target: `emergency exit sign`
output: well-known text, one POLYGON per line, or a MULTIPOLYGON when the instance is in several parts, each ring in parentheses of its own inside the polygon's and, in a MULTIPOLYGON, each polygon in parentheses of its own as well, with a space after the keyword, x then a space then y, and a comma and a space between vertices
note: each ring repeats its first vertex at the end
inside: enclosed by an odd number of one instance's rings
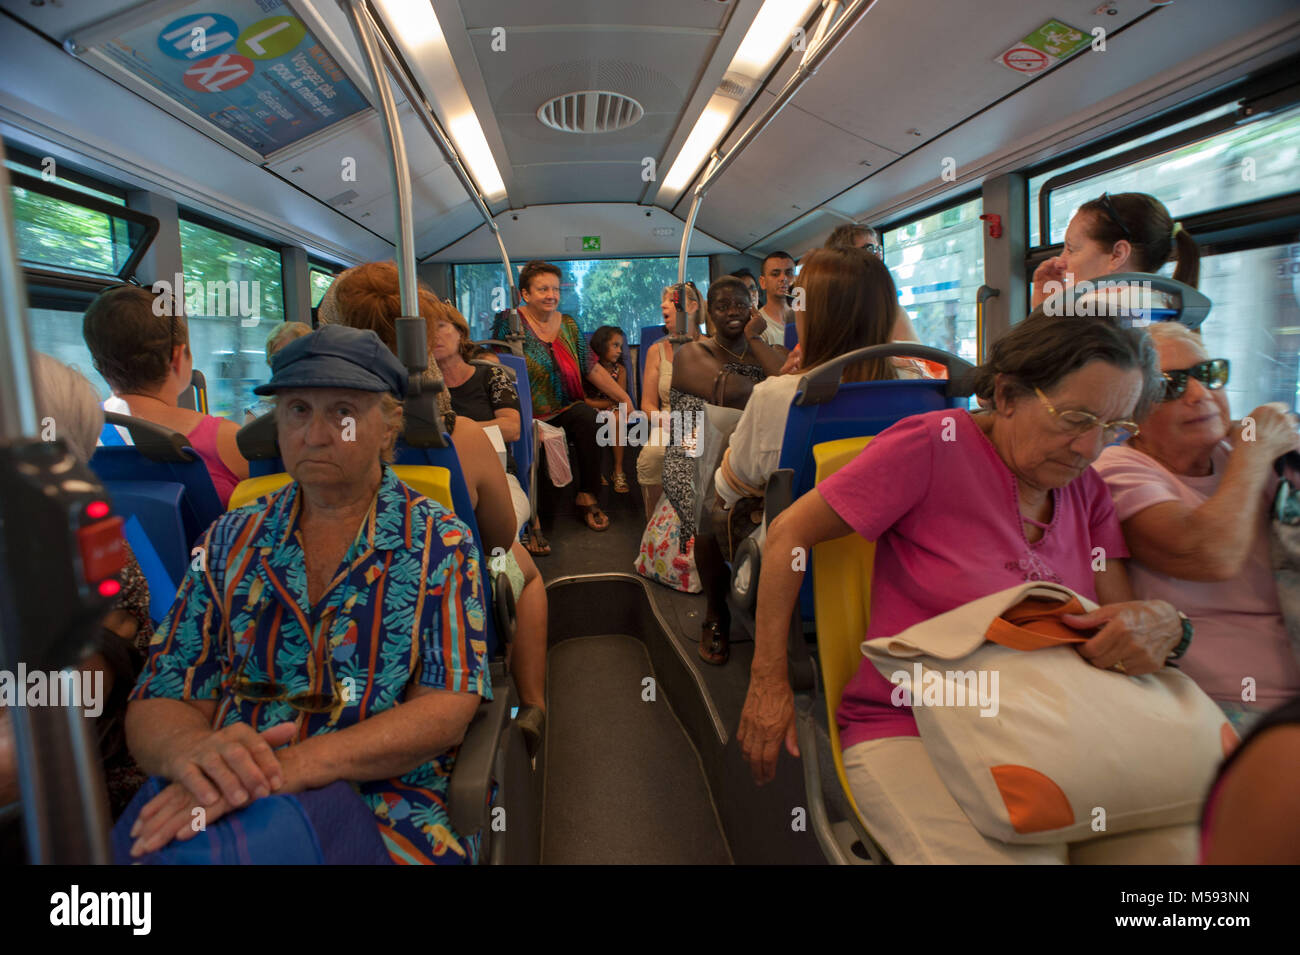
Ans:
POLYGON ((582 236, 582 251, 601 251, 601 236, 582 236))

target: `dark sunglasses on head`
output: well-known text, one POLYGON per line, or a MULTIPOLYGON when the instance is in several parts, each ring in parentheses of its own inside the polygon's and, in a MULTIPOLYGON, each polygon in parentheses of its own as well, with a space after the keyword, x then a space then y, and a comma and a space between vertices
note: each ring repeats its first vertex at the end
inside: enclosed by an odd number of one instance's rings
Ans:
POLYGON ((1195 378, 1209 390, 1219 390, 1227 384, 1229 379, 1229 361, 1225 359, 1211 359, 1182 370, 1171 370, 1164 372, 1165 390, 1162 401, 1169 401, 1179 398, 1185 393, 1190 378, 1195 378))
POLYGON ((1122 232, 1125 239, 1132 243, 1133 239, 1131 232, 1119 216, 1109 196, 1108 192, 1103 192, 1099 200, 1110 218, 1122 232))

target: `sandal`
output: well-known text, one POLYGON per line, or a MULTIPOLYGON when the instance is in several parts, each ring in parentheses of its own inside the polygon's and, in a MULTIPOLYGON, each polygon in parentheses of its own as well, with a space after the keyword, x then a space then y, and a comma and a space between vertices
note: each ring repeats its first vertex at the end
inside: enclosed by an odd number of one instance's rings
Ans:
POLYGON ((613 477, 613 488, 616 493, 629 493, 629 487, 627 479, 624 473, 620 471, 615 473, 613 477))
POLYGON ((587 505, 575 504, 575 509, 578 519, 582 521, 593 531, 600 532, 607 530, 610 524, 608 516, 595 504, 587 505))
POLYGON ((724 665, 729 659, 729 635, 718 620, 706 620, 702 628, 699 650, 700 657, 706 662, 713 665, 724 665))
POLYGON ((551 548, 540 527, 530 526, 525 529, 525 546, 530 555, 537 556, 548 556, 551 552, 551 548))

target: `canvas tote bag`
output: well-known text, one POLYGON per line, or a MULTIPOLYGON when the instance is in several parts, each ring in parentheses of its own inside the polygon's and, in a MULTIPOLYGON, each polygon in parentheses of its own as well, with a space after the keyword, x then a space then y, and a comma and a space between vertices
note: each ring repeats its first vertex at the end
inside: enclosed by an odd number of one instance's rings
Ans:
POLYGON ((1069 843, 1133 830, 1195 822, 1221 759, 1238 740, 1220 710, 1188 676, 1172 668, 1134 677, 1093 667, 1073 647, 1087 638, 1055 620, 1061 612, 1088 613, 1098 605, 1060 585, 1034 581, 995 593, 918 624, 897 635, 863 642, 862 651, 895 687, 893 702, 911 705, 926 750, 957 803, 982 835, 1009 843, 1069 843))

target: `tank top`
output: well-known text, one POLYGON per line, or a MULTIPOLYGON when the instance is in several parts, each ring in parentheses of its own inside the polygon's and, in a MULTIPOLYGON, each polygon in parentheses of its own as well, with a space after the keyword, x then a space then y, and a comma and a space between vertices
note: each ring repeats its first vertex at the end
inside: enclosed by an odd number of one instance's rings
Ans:
POLYGON ((213 416, 205 415, 197 426, 187 435, 190 445, 203 461, 209 473, 222 506, 227 506, 232 492, 240 479, 223 463, 217 448, 217 433, 222 420, 213 416))

